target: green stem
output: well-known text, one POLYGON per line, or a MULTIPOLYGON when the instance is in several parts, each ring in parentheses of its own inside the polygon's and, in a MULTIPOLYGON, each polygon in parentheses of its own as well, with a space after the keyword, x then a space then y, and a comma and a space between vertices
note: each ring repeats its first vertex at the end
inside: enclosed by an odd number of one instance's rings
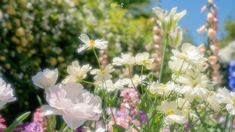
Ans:
POLYGON ((162 80, 162 79, 164 68, 164 64, 165 56, 166 48, 168 43, 168 39, 169 39, 168 35, 166 32, 164 39, 165 37, 165 40, 163 50, 163 55, 162 56, 160 69, 159 82, 163 81, 162 80))
POLYGON ((227 127, 229 120, 229 115, 227 115, 226 118, 224 125, 224 127, 223 131, 226 132, 227 127))
POLYGON ((101 64, 100 64, 98 56, 96 52, 95 48, 92 49, 95 56, 98 64, 99 66, 99 68, 101 68, 101 64))
POLYGON ((129 64, 128 67, 129 77, 134 88, 136 88, 132 79, 131 70, 131 66, 129 64))
POLYGON ((143 95, 144 92, 142 83, 142 79, 144 68, 144 66, 142 64, 141 71, 141 77, 140 75, 141 83, 141 91, 143 95))

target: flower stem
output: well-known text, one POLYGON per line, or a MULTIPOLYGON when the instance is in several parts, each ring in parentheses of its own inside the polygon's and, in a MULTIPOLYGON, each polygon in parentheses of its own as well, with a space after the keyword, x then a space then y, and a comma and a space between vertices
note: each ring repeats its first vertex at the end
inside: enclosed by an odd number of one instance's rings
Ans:
POLYGON ((159 82, 163 81, 162 80, 163 73, 164 69, 164 64, 165 56, 166 48, 168 43, 168 39, 169 39, 167 32, 164 36, 165 36, 165 39, 163 40, 165 40, 163 49, 163 53, 161 61, 160 71, 159 78, 159 82))
POLYGON ((99 66, 99 68, 101 68, 101 64, 100 64, 98 56, 95 50, 95 48, 92 48, 94 54, 96 58, 97 62, 99 66))

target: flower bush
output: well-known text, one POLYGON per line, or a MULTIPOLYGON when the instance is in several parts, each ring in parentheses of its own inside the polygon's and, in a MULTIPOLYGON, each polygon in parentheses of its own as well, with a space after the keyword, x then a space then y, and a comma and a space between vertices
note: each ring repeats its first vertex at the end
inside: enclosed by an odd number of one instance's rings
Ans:
MULTIPOLYGON (((100 37, 114 44, 109 46, 109 50, 105 53, 112 57, 118 52, 130 50, 136 51, 142 49, 146 43, 150 43, 152 23, 150 19, 139 16, 133 16, 128 10, 123 8, 119 5, 112 1, 100 0, 99 1, 93 0, 89 1, 83 0, 75 1, 77 0, 46 0, 42 1, 28 0, 2 0, 0 4, 0 72, 3 77, 11 83, 15 89, 16 94, 21 96, 18 101, 3 111, 9 119, 13 120, 14 115, 8 114, 13 112, 18 114, 29 109, 32 110, 39 105, 39 99, 34 97, 38 97, 42 98, 44 92, 40 91, 35 91, 34 86, 30 78, 40 69, 57 67, 60 72, 61 78, 65 76, 67 64, 70 64, 73 60, 78 58, 83 63, 89 60, 91 64, 96 65, 94 59, 89 59, 92 53, 88 52, 78 55, 75 49, 79 43, 78 34, 83 33, 92 33, 92 37, 100 37), (144 37, 141 32, 146 32, 144 37)), ((92 56, 91 58, 96 58, 92 56)))
MULTIPOLYGON (((168 131, 172 132, 177 131, 234 131, 235 99, 235 93, 227 89, 215 80, 221 78, 212 74, 219 74, 219 68, 214 68, 218 63, 218 59, 210 59, 218 56, 214 48, 206 49, 202 46, 196 46, 192 44, 182 42, 183 38, 183 31, 178 23, 186 13, 186 11, 177 12, 177 8, 174 8, 169 12, 158 7, 153 9, 155 16, 155 29, 156 33, 154 37, 156 43, 155 51, 133 52, 130 49, 124 50, 117 55, 108 52, 112 46, 112 39, 105 35, 97 39, 86 34, 81 34, 79 38, 81 43, 71 51, 84 56, 93 54, 93 60, 88 60, 90 63, 83 64, 84 60, 76 59, 66 67, 66 73, 57 69, 63 68, 55 64, 54 70, 49 66, 46 68, 34 73, 31 80, 37 89, 33 90, 43 90, 44 98, 45 102, 39 99, 40 106, 35 111, 31 122, 25 123, 21 123, 31 114, 28 112, 24 113, 9 125, 5 125, 5 120, 1 116, 0 125, 0 130, 9 132, 14 131, 39 132, 47 131, 51 132, 56 131, 66 131, 70 132, 74 131, 119 132, 128 131, 132 132, 145 131, 168 131), (157 51, 162 53, 155 56, 157 51), (170 70, 170 75, 165 71, 170 70), (154 67, 159 64, 159 68, 154 67)), ((7 103, 11 102, 16 100, 12 87, 2 79, 0 79, 0 103, 1 109, 7 103)), ((217 40, 214 32, 212 36, 209 30, 216 30, 216 23, 213 16, 214 26, 208 28, 208 36, 212 47, 216 45, 217 40)), ((230 81, 229 86, 234 86, 234 61, 229 64, 230 81)), ((216 9, 212 0, 208 0, 208 5, 204 8, 209 8, 212 13, 216 9)), ((17 30, 16 34, 25 35, 22 28, 17 30)), ((73 7, 77 4, 69 1, 68 5, 73 7)), ((16 13, 10 6, 10 15, 16 13)), ((92 30, 96 35, 96 28, 92 30)))

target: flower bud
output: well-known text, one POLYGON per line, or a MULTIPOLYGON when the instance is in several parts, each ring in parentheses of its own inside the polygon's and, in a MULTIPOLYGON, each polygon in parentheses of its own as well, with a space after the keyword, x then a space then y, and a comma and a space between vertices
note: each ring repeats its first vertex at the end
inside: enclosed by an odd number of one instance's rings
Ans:
POLYGON ((155 36, 153 38, 155 42, 160 43, 161 43, 161 37, 157 35, 153 35, 155 36))
POLYGON ((216 32, 214 29, 210 28, 209 27, 208 34, 209 38, 211 39, 215 38, 216 32))
POLYGON ((218 47, 214 45, 210 45, 210 48, 213 54, 218 54, 219 49, 218 48, 218 47))
POLYGON ((209 5, 210 4, 213 4, 213 0, 208 0, 209 5))
POLYGON ((209 22, 213 22, 216 18, 215 17, 212 13, 209 12, 207 15, 207 19, 209 22))
POLYGON ((218 59, 218 57, 213 55, 214 56, 210 56, 208 60, 209 62, 209 64, 213 65, 217 63, 218 59))

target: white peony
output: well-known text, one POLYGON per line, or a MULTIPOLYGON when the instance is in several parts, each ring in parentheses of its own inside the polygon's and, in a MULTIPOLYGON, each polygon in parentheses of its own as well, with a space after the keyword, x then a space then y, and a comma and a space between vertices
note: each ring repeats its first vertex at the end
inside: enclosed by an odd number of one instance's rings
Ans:
POLYGON ((83 46, 77 49, 78 54, 79 53, 85 50, 85 49, 92 48, 97 48, 103 50, 107 48, 108 46, 108 41, 103 40, 101 39, 93 40, 88 37, 89 36, 85 34, 81 34, 79 37, 79 38, 84 44, 83 46))
POLYGON ((1 77, 0 79, 0 109, 2 109, 5 104, 9 102, 15 101, 17 99, 14 97, 13 90, 14 89, 12 89, 10 84, 7 84, 1 77))
POLYGON ((32 80, 34 84, 35 85, 41 88, 46 89, 55 84, 57 80, 58 76, 58 70, 56 69, 53 70, 47 69, 44 70, 39 72, 35 75, 32 78, 32 80))
POLYGON ((80 66, 78 61, 73 61, 72 64, 67 67, 67 72, 69 75, 65 77, 65 79, 61 82, 65 84, 71 82, 79 82, 83 79, 87 77, 87 73, 92 69, 90 65, 86 65, 80 66))
POLYGON ((45 105, 41 107, 45 116, 54 114, 59 115, 61 115, 67 124, 67 125, 73 129, 75 129, 82 125, 85 121, 90 120, 98 120, 100 116, 101 112, 101 100, 99 97, 92 94, 86 90, 85 90, 81 84, 75 83, 69 83, 65 85, 58 84, 51 87, 46 92, 46 99, 49 105, 45 105))

